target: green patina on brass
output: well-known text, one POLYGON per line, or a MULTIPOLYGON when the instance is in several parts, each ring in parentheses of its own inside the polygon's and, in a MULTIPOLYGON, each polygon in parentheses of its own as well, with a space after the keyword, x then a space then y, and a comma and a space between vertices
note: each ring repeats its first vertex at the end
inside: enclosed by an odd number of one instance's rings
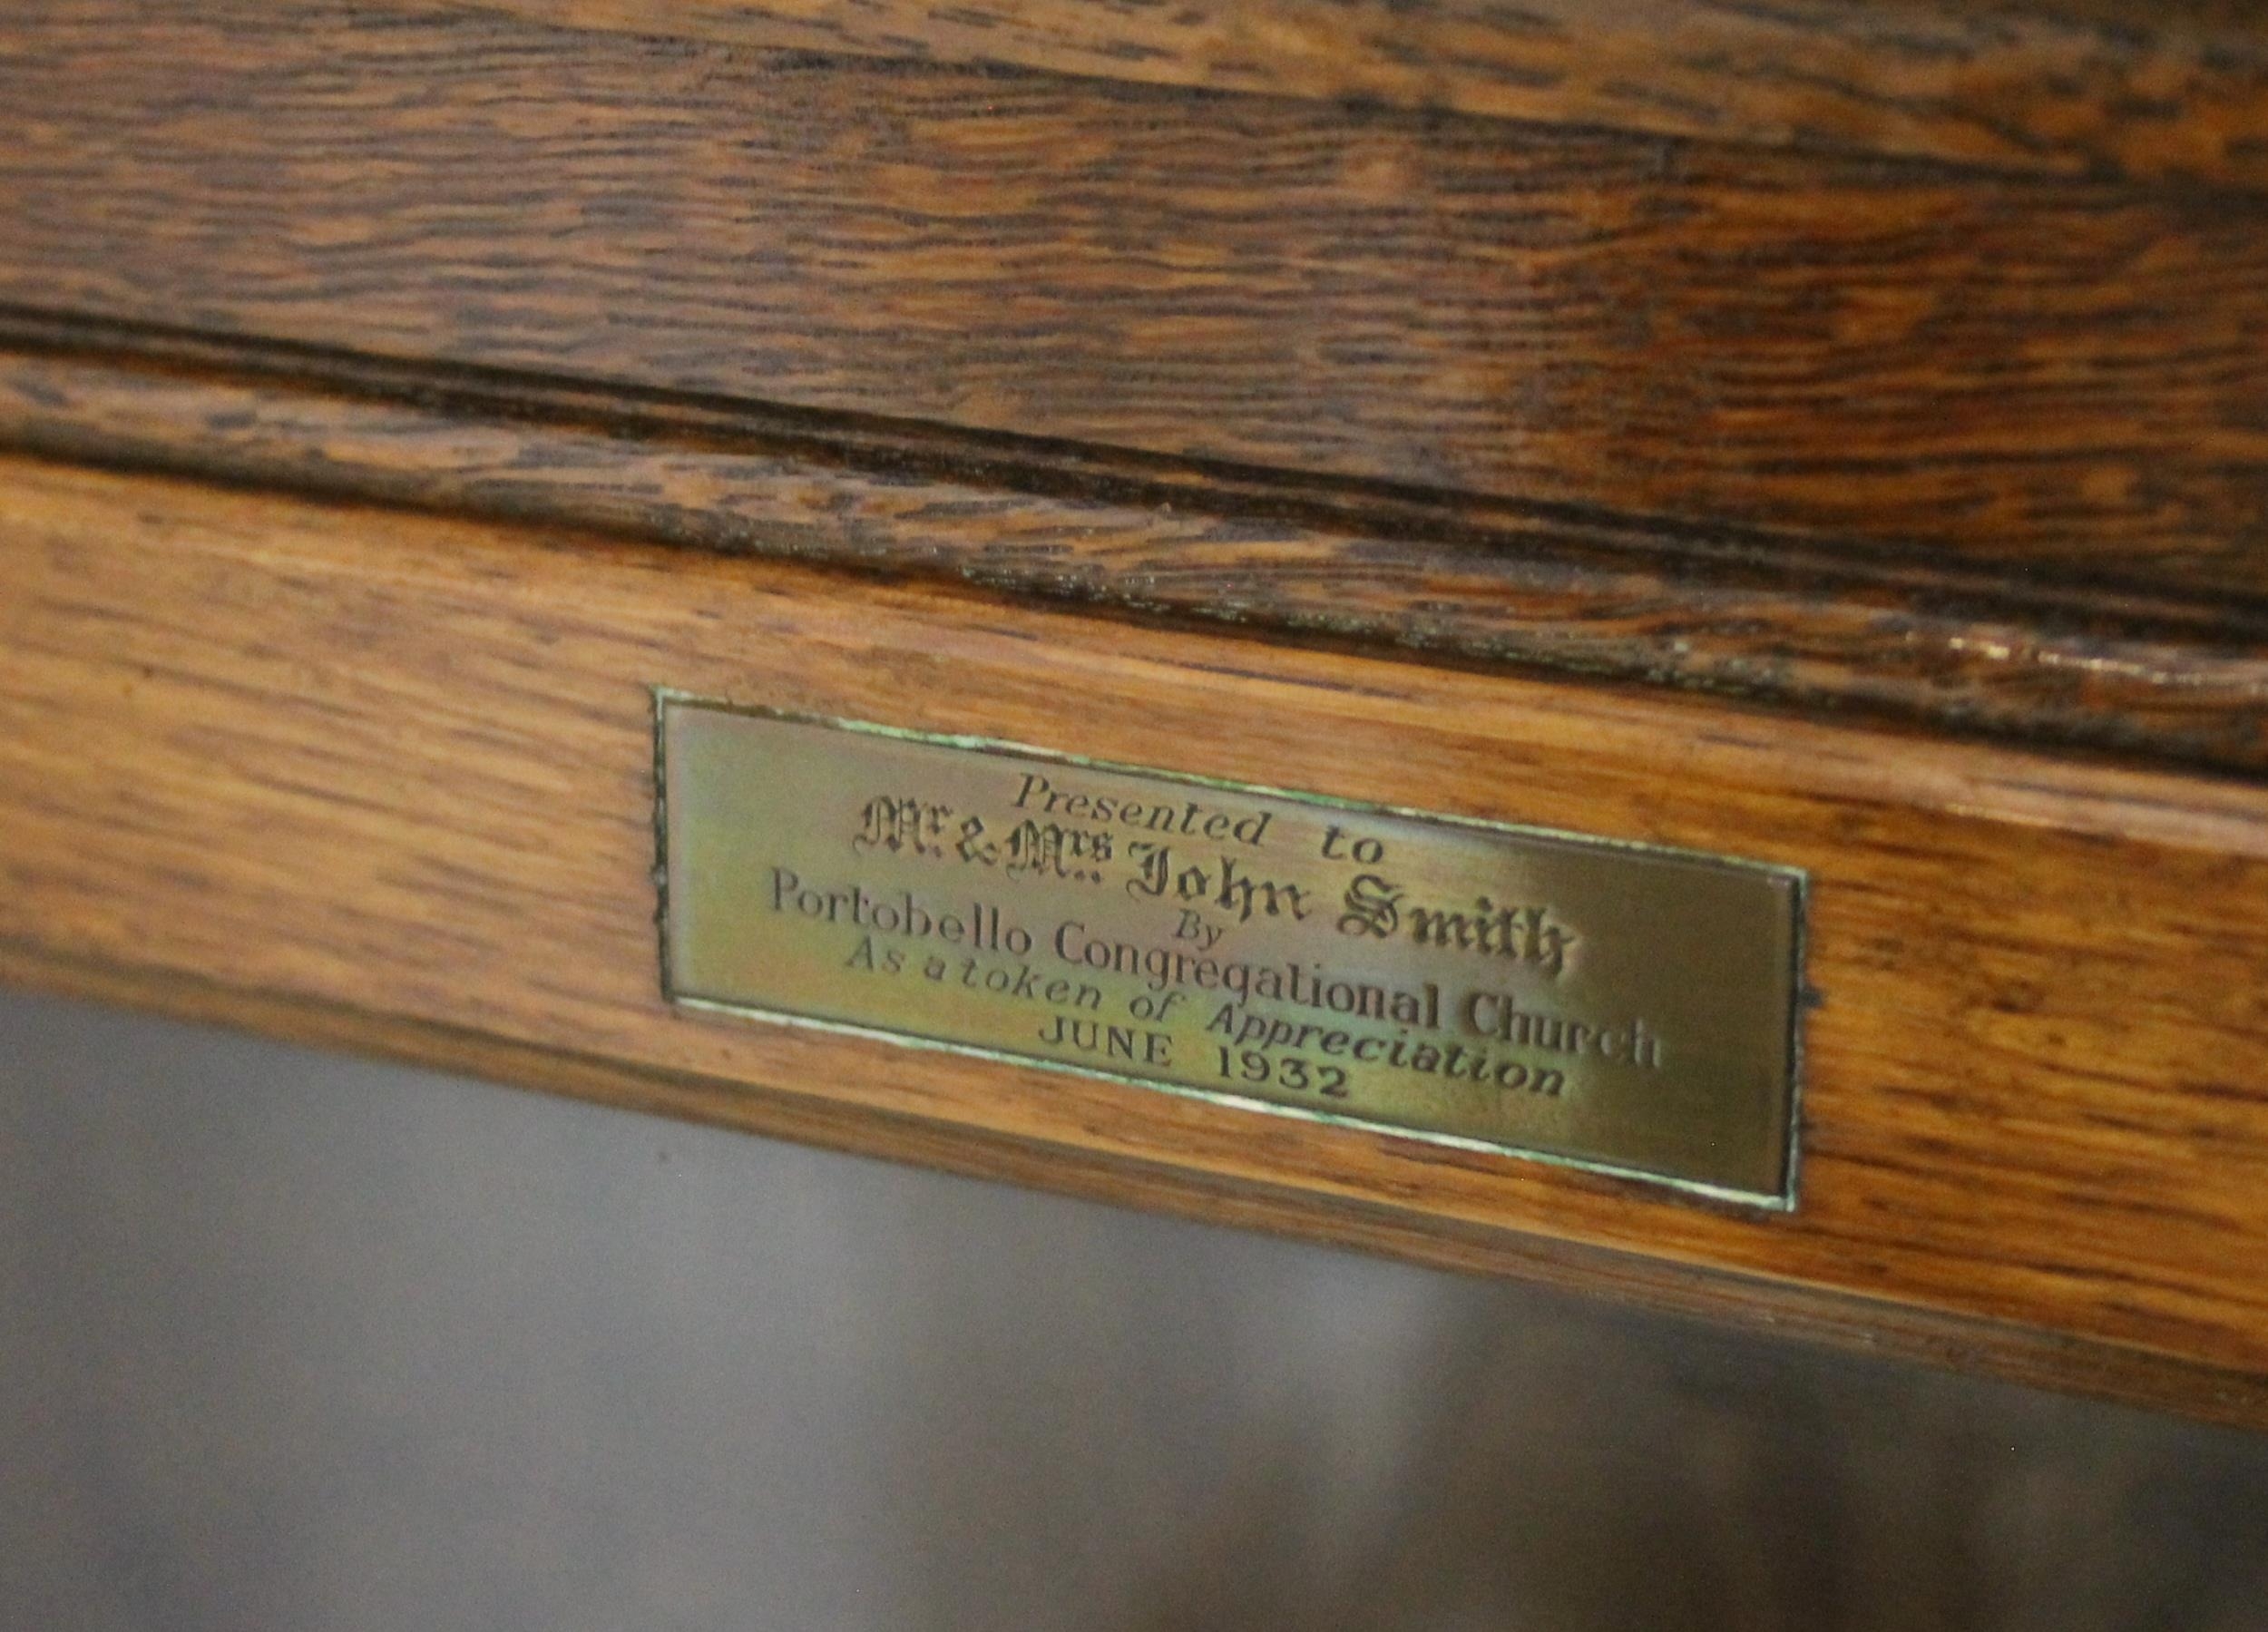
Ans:
POLYGON ((1471 821, 1099 762, 1011 744, 728 706, 667 692, 656 694, 664 988, 679 1004, 1065 1070, 1243 1107, 1653 1180, 1701 1195, 1775 1207, 1793 1206, 1804 875, 1794 869, 1488 822, 1471 821))

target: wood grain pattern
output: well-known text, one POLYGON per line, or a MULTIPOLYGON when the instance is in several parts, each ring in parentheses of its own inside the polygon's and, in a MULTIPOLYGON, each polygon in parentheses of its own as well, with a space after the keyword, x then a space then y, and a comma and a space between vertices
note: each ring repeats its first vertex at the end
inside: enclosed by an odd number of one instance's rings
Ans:
POLYGON ((495 1050, 500 1072, 533 1051, 584 1065, 587 1093, 646 1092, 760 1123, 787 1103, 855 1144, 862 1129, 966 1129, 980 1147, 1205 1187, 1218 1207, 1366 1239, 1548 1240, 1881 1306, 1884 1324, 1981 1322, 2077 1345, 2058 1365, 2098 1378, 2191 1367, 2231 1414, 2256 1413, 2268 1365, 2268 791, 1762 718, 1727 708, 1086 621, 930 587, 891 588, 774 562, 271 499, 18 462, 0 476, 0 934, 19 971, 114 970, 122 983, 206 982, 262 1003, 354 1014, 413 1051, 426 1028, 495 1050), (1616 1182, 861 1040, 674 1014, 658 997, 651 930, 650 685, 928 728, 985 732, 1141 764, 1748 855, 1811 868, 1814 881, 1803 1192, 1794 1216, 1766 1220, 1672 1203, 1616 1182))
POLYGON ((1423 660, 1520 664, 1650 682, 2253 772, 2268 768, 2268 614, 2198 598, 2007 578, 1956 563, 1820 548, 1811 542, 1478 500, 1423 499, 1111 453, 562 384, 0 312, 0 445, 75 460, 618 533, 702 548, 950 577, 1032 596, 1399 649, 1423 660))
POLYGON ((1726 0, 1188 0, 1172 6, 1088 0, 984 0, 946 7, 914 0, 489 0, 486 9, 557 24, 725 44, 1017 66, 1147 83, 1447 111, 1722 140, 1878 152, 2055 173, 2118 172, 2268 189, 2268 44, 2256 7, 2058 5, 2048 0, 1997 7, 1874 0, 1787 0, 1767 6, 1726 0))
POLYGON ((728 49, 422 8, 42 1, 15 12, 0 72, 0 300, 345 347, 1371 479, 1953 552, 1971 561, 2259 598, 2268 579, 2268 204, 2107 181, 2005 178, 1921 164, 1530 127, 1498 120, 870 59, 728 49))

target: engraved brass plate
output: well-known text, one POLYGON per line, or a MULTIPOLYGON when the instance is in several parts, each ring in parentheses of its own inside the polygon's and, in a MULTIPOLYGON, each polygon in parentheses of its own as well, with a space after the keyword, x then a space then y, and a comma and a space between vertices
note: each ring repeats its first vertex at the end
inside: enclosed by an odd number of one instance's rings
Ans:
POLYGON ((1082 761, 1023 747, 736 709, 664 692, 657 697, 665 991, 679 1004, 1074 1070, 1221 1102, 1641 1178, 1760 1206, 1792 1206, 1804 875, 1790 869, 1082 761))

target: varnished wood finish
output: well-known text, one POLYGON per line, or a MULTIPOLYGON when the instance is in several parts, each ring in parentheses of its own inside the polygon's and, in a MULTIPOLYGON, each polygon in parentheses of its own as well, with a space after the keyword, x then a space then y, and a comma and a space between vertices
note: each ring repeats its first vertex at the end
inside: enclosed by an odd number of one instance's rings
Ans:
POLYGON ((1196 1, 1168 8, 1072 0, 30 0, 0 19, 0 976, 397 1054, 554 1090, 1644 1298, 2268 1426, 2268 25, 2220 0, 2185 0, 2137 19, 2107 0, 1196 1), (996 1064, 670 1011, 656 990, 649 688, 656 685, 1341 796, 1715 850, 1812 871, 1812 982, 1799 1208, 1768 1220, 1575 1174, 996 1064))
POLYGON ((1970 1356, 2159 1399, 2260 1421, 2268 1339, 2268 998, 2257 978, 2268 919, 2268 790, 1785 720, 1656 697, 1090 622, 938 588, 890 588, 787 564, 309 503, 20 463, 0 475, 0 930, 12 972, 52 983, 345 1019, 392 1048, 521 1077, 904 1153, 934 1137, 953 1162, 1021 1172, 1061 1161, 1066 1183, 1196 1197, 1215 1213, 1514 1267, 1520 1236, 1562 1243, 1575 1264, 1657 1260, 1681 1298, 1774 1312, 1818 1295, 1863 1330, 1975 1334, 1970 1356), (1800 1208, 1773 1220, 1677 1203, 1611 1181, 886 1044, 670 1012, 655 985, 649 685, 937 729, 979 731, 1177 769, 1728 852, 1813 870, 1812 983, 1800 1208))
POLYGON ((1728 145, 1489 118, 870 57, 733 49, 456 8, 42 0, 12 12, 0 71, 0 300, 366 350, 692 391, 1742 527, 1771 526, 2015 568, 2250 597, 2268 590, 2268 201, 2135 179, 2005 176, 1925 161, 1728 145))
POLYGON ((1427 660, 1544 667, 2246 771, 2268 769, 2268 612, 2195 596, 2007 578, 1960 563, 1821 546, 1811 541, 1466 498, 1404 495, 1114 452, 506 376, 0 312, 0 445, 75 459, 877 570, 924 573, 1132 613, 1164 611, 1251 631, 1386 645, 1427 660))
POLYGON ((731 44, 1010 65, 1147 83, 1450 111, 1742 142, 1853 150, 2058 173, 2115 171, 2268 189, 2268 41, 2257 7, 2058 4, 1980 5, 1969 0, 1782 0, 1768 5, 1726 0, 1432 0, 1414 5, 1364 0, 1186 0, 1173 5, 1110 4, 1109 0, 989 0, 942 8, 910 0, 493 0, 484 8, 565 25, 731 44))

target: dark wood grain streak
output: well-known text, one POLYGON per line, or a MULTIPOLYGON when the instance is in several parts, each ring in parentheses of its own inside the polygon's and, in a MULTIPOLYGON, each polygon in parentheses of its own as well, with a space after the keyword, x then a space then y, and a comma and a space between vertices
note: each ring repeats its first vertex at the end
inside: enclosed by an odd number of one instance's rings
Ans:
POLYGON ((489 0, 483 9, 578 27, 724 43, 1026 67, 1138 82, 1441 110, 1706 138, 1910 155, 2030 171, 2175 178, 2256 190, 2268 188, 2268 43, 2258 9, 2057 5, 2050 0, 1993 7, 1876 0, 1781 0, 1769 6, 1715 0, 1185 0, 1170 6, 1091 0, 978 0, 945 7, 914 0, 489 0))
POLYGON ((743 50, 406 7, 38 0, 12 15, 0 93, 0 299, 362 350, 553 373, 1731 525, 1925 545, 2010 568, 2107 572, 2259 600, 2268 568, 2268 205, 2153 186, 1997 177, 1922 164, 1545 129, 1497 120, 869 59, 743 50))
POLYGON ((1225 1184, 1183 1168, 1052 1148, 952 1123, 875 1114, 697 1070, 664 1069, 614 1056, 520 1043, 480 1031, 185 974, 83 959, 0 935, 0 982, 474 1077, 494 1083, 1223 1225, 1330 1244, 1465 1274, 1510 1278, 1811 1342, 2251 1428, 2268 1428, 2268 1376, 1971 1317, 1945 1315, 1884 1299, 1853 1296, 1502 1229, 1414 1221, 1403 1213, 1260 1183, 1225 1184))
POLYGON ((59 457, 865 568, 934 573, 1039 597, 1400 647, 1437 660, 1508 662, 1745 696, 1806 709, 1859 709, 1932 726, 2161 757, 2244 772, 2268 771, 2268 613, 2093 581, 2010 581, 1944 561, 1823 550, 1808 540, 1745 535, 1475 500, 1436 500, 1088 449, 346 357, 0 312, 0 444, 59 457))

